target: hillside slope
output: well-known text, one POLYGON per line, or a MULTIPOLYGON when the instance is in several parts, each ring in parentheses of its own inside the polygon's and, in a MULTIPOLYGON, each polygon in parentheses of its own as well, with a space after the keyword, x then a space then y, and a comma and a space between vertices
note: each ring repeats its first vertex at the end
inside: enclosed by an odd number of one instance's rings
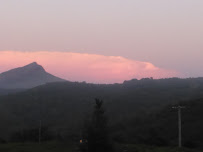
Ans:
POLYGON ((48 83, 49 82, 53 82, 64 81, 66 80, 61 79, 50 74, 45 71, 43 67, 39 65, 35 62, 32 63, 23 67, 18 68, 7 71, 0 74, 0 88, 9 89, 17 89, 19 88, 24 89, 31 88, 48 83))
MULTIPOLYGON (((53 132, 61 136, 69 136, 73 135, 75 136, 79 134, 78 130, 82 130, 84 121, 89 118, 89 115, 93 109, 94 103, 94 99, 97 98, 103 99, 106 112, 109 118, 109 125, 114 126, 113 132, 117 133, 120 132, 126 136, 131 126, 133 126, 133 131, 137 127, 145 128, 139 121, 134 123, 136 126, 130 123, 133 120, 137 120, 142 119, 147 121, 149 115, 158 111, 169 104, 176 104, 182 100, 189 100, 203 97, 203 83, 202 78, 192 79, 179 79, 175 78, 173 79, 154 80, 150 79, 134 80, 122 84, 100 85, 83 83, 63 82, 51 83, 34 88, 24 92, 0 97, 0 114, 2 125, 0 131, 2 137, 10 136, 13 132, 24 129, 37 128, 39 125, 39 120, 42 120, 44 126, 50 128, 53 132)), ((129 132, 130 133, 128 138, 132 141, 138 139, 134 137, 130 139, 130 135, 135 135, 137 138, 139 134, 134 134, 133 132, 129 132)), ((137 132, 141 134, 141 131, 137 132)))

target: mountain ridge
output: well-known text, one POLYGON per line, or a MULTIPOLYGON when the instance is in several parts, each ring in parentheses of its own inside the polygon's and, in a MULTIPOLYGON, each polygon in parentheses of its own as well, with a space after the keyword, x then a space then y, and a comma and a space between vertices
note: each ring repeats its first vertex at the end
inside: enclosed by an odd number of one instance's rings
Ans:
POLYGON ((34 87, 45 84, 49 82, 57 82, 66 81, 51 74, 45 71, 45 69, 40 65, 36 63, 38 62, 33 62, 29 64, 22 67, 15 68, 7 71, 0 74, 0 88, 5 89, 19 89, 17 88, 26 89, 32 88, 34 87))
POLYGON ((172 78, 170 79, 155 80, 151 79, 132 80, 123 84, 94 84, 74 82, 59 82, 49 83, 27 90, 23 92, 4 96, 0 96, 1 105, 0 106, 2 128, 0 132, 2 138, 6 139, 12 136, 14 132, 21 133, 19 128, 27 129, 30 130, 39 126, 39 120, 42 120, 44 126, 50 128, 53 134, 58 134, 63 138, 71 139, 72 136, 79 136, 78 130, 82 129, 85 120, 90 116, 89 114, 93 112, 94 104, 94 99, 97 98, 104 100, 104 108, 112 127, 112 136, 119 141, 127 141, 159 145, 169 144, 173 147, 177 138, 177 111, 171 112, 172 108, 171 107, 175 105, 181 105, 192 108, 192 112, 198 119, 190 117, 190 112, 187 114, 183 112, 183 121, 186 125, 183 126, 184 133, 190 130, 189 124, 196 124, 191 129, 195 131, 191 135, 184 138, 186 140, 184 144, 189 141, 190 143, 190 136, 192 136, 195 144, 202 147, 203 138, 196 134, 201 131, 201 133, 203 124, 201 123, 203 94, 203 78, 192 78, 184 79, 172 78), (202 99, 198 102, 195 102, 195 105, 188 105, 185 101, 195 100, 202 99), (71 137, 69 132, 66 131, 71 129, 71 137), (196 143, 198 140, 202 143, 196 143), (197 113, 195 112, 198 107, 197 113))

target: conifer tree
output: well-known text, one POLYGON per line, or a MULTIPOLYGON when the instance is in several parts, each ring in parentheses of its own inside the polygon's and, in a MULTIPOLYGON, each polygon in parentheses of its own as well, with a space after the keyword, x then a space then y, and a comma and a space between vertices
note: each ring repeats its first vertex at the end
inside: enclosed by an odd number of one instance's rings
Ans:
POLYGON ((110 147, 111 147, 109 143, 108 131, 107 122, 107 117, 105 116, 105 112, 102 106, 103 105, 103 101, 98 99, 95 99, 96 105, 95 104, 95 109, 93 113, 92 119, 89 126, 88 131, 88 151, 91 152, 105 152, 112 151, 110 147))

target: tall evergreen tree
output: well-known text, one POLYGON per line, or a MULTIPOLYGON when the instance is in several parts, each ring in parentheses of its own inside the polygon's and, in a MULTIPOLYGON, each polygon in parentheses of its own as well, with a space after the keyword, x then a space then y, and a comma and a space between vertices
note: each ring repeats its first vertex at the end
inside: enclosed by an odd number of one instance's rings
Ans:
POLYGON ((105 116, 105 112, 102 106, 103 105, 103 101, 98 99, 95 99, 96 104, 95 107, 90 125, 88 129, 88 148, 89 152, 105 152, 112 151, 109 142, 108 132, 107 121, 107 117, 105 116))

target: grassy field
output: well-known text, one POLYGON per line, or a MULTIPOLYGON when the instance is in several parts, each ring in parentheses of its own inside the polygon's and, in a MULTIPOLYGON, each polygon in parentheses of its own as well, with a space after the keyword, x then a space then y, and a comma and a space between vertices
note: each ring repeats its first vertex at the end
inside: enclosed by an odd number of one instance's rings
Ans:
POLYGON ((127 146, 129 151, 130 152, 203 152, 203 151, 201 151, 189 149, 184 148, 180 149, 176 147, 155 147, 151 146, 139 145, 129 145, 127 146))
POLYGON ((50 142, 48 143, 44 143, 40 144, 34 143, 19 143, 5 144, 1 144, 0 147, 0 152, 78 152, 79 150, 76 145, 71 145, 68 143, 64 143, 50 142))
MULTIPOLYGON (((44 143, 40 144, 34 143, 20 143, 0 144, 0 152, 79 152, 79 149, 77 145, 70 144, 68 143, 64 143, 50 142, 48 143, 44 143)), ((202 151, 187 149, 180 149, 173 147, 158 147, 139 145, 117 145, 116 148, 116 152, 125 152, 125 149, 129 149, 126 152, 203 152, 203 149, 202 151)))

